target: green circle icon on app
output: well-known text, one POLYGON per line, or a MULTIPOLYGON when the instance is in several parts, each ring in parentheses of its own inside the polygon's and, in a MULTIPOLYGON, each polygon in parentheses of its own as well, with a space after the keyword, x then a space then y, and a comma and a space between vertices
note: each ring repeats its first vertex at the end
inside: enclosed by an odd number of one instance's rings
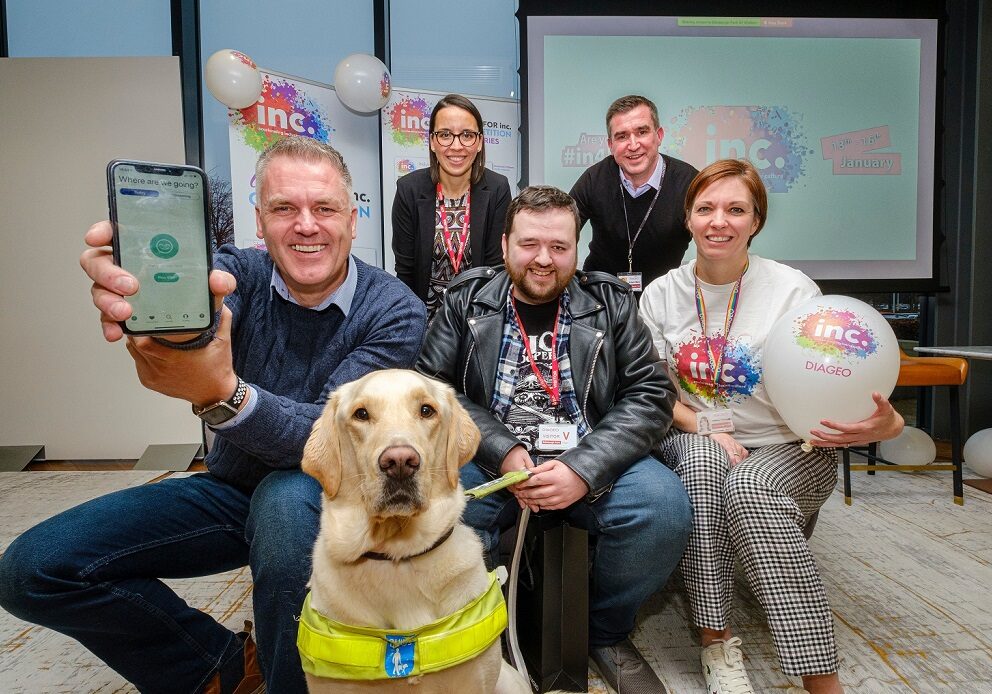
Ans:
POLYGON ((151 239, 150 248, 153 254, 161 258, 166 259, 172 258, 178 253, 179 247, 178 241, 172 236, 168 234, 158 234, 151 239))

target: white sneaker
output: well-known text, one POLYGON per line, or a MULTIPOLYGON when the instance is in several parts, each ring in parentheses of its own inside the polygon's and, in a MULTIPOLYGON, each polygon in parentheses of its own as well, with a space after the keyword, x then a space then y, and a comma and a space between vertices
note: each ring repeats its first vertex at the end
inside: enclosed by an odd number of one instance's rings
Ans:
POLYGON ((742 642, 739 637, 733 637, 726 642, 718 641, 702 649, 701 662, 704 676, 706 681, 708 694, 755 694, 743 663, 743 656, 740 646, 742 642))

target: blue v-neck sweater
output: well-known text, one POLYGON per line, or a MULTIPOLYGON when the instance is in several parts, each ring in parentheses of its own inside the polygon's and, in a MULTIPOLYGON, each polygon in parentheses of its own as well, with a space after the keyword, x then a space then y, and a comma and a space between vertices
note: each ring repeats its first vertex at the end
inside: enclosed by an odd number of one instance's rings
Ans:
POLYGON ((426 319, 424 305, 400 280, 357 259, 357 289, 347 317, 336 304, 318 312, 286 301, 271 289, 273 261, 265 251, 224 246, 215 253, 214 266, 232 273, 237 279, 237 291, 225 300, 233 314, 232 341, 234 371, 257 390, 258 400, 253 412, 233 426, 218 430, 216 442, 205 461, 210 473, 249 493, 270 470, 298 467, 313 424, 334 388, 381 368, 412 368, 423 340, 426 319))

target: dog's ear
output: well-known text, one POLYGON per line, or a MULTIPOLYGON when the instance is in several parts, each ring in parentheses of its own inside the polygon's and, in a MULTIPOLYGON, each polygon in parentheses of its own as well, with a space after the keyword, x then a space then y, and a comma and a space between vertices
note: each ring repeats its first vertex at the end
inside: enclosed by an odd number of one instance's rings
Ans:
POLYGON ((466 410, 460 403, 452 390, 448 390, 446 394, 449 404, 451 414, 446 451, 446 472, 449 483, 454 490, 459 482, 459 469, 473 458, 481 439, 480 431, 466 410))
POLYGON ((339 442, 334 422, 338 401, 336 392, 328 402, 322 415, 315 421, 309 438, 305 446, 301 467, 303 471, 316 479, 321 485, 328 498, 334 498, 338 492, 342 475, 342 459, 339 442))

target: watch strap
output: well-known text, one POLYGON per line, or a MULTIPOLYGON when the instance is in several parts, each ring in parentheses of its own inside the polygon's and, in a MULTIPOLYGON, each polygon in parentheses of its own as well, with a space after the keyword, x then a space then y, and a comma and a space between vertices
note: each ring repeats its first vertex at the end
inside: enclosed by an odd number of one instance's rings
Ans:
POLYGON ((241 405, 248 393, 248 387, 246 382, 239 376, 237 378, 237 385, 233 395, 227 400, 202 407, 192 406, 192 410, 195 415, 199 416, 207 410, 220 405, 226 404, 233 408, 236 413, 239 410, 241 405))

